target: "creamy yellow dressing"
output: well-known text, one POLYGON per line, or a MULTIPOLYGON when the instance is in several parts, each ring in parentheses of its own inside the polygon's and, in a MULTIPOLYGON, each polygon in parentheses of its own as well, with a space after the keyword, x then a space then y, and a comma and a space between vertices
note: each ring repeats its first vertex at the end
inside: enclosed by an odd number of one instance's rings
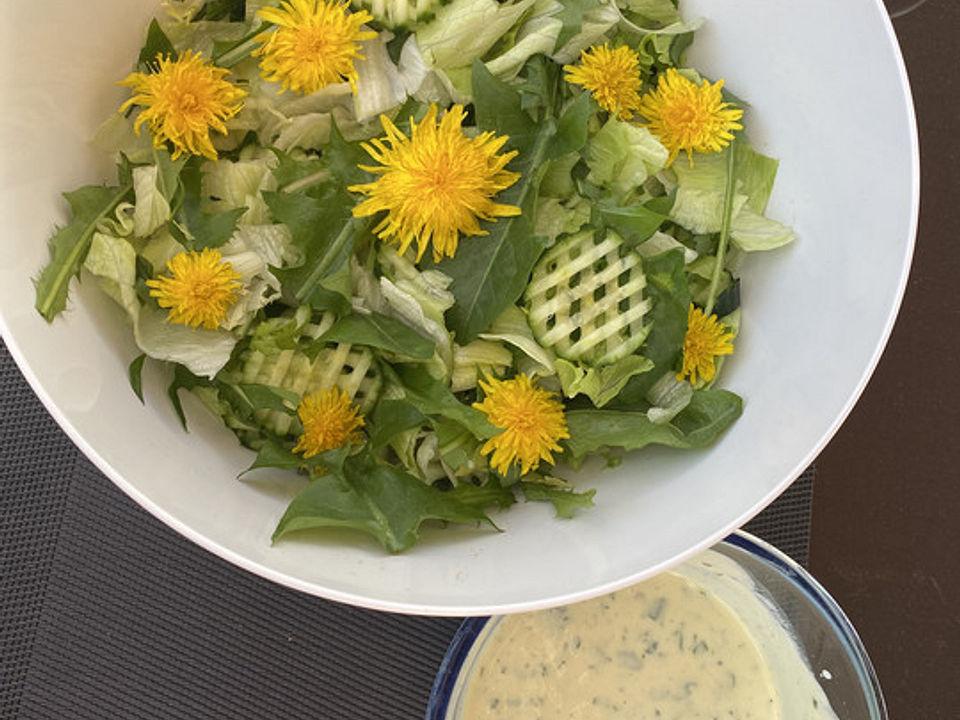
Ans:
POLYGON ((787 720, 791 718, 836 718, 786 632, 771 633, 769 628, 780 627, 766 605, 743 603, 751 615, 742 620, 717 593, 729 600, 733 590, 726 585, 747 575, 728 559, 710 552, 688 571, 668 572, 631 588, 576 605, 502 618, 477 655, 455 717, 470 720, 505 718, 512 720, 622 718, 633 720, 787 720), (770 636, 780 645, 773 653, 757 644, 756 636, 766 644, 770 636), (799 714, 790 709, 802 695, 804 708, 799 714), (724 568, 717 582, 725 586, 713 587, 718 565, 724 568), (781 688, 785 676, 790 687, 781 688), (777 669, 771 674, 771 660, 777 669))

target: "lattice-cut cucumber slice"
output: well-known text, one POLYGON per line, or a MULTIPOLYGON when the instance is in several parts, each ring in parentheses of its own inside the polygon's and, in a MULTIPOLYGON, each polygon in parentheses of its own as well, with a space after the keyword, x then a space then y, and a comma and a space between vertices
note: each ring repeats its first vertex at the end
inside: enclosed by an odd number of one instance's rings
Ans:
POLYGON ((352 0, 352 6, 357 9, 367 9, 375 19, 385 26, 391 28, 401 28, 410 26, 413 22, 431 19, 438 8, 449 0, 352 0))
MULTIPOLYGON (((285 350, 268 356, 258 350, 249 352, 242 370, 242 382, 264 384, 285 389, 303 395, 337 386, 347 393, 363 413, 372 409, 382 386, 382 376, 369 349, 347 344, 332 344, 321 350, 313 362, 305 353, 294 350, 285 350)), ((295 417, 279 411, 262 410, 255 413, 256 421, 267 429, 281 435, 289 434, 295 431, 295 417)))
POLYGON ((643 296, 646 280, 640 256, 626 245, 618 235, 609 230, 601 237, 592 228, 567 237, 545 253, 534 268, 531 281, 524 294, 531 328, 539 343, 565 359, 595 365, 611 364, 635 352, 649 333, 650 323, 644 324, 644 318, 651 306, 651 301, 643 296))

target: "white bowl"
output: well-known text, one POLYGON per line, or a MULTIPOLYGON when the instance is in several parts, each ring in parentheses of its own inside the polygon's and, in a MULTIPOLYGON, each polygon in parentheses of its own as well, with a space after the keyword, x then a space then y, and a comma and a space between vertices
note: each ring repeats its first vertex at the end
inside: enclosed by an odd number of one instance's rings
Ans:
POLYGON ((584 486, 597 488, 596 506, 571 521, 557 521, 543 504, 520 505, 495 518, 505 533, 463 528, 427 531, 425 542, 401 556, 389 556, 360 537, 287 541, 271 547, 269 537, 289 498, 289 488, 246 484, 234 479, 251 459, 227 431, 188 398, 191 432, 185 435, 167 405, 162 378, 145 376, 146 409, 136 400, 125 379, 127 364, 137 353, 115 307, 89 282, 73 289, 71 310, 49 327, 33 309, 32 277, 47 260, 46 238, 54 224, 67 219, 60 191, 112 179, 112 167, 86 144, 100 121, 119 105, 125 93, 113 84, 129 71, 155 0, 9 3, 0 34, 0 86, 5 103, 0 126, 0 329, 11 352, 49 411, 98 467, 141 505, 182 534, 230 561, 273 580, 327 598, 384 610, 429 614, 499 614, 577 601, 638 581, 705 549, 766 506, 811 462, 849 412, 879 358, 901 301, 912 252, 918 205, 918 148, 907 77, 881 0, 812 0, 790 3, 765 0, 685 0, 684 14, 707 16, 690 61, 750 102, 749 135, 757 148, 782 159, 769 215, 796 227, 800 240, 788 249, 750 258, 743 276, 744 324, 736 355, 725 371, 724 384, 745 397, 745 414, 713 449, 694 453, 654 449, 629 458, 617 469, 580 475, 584 486))

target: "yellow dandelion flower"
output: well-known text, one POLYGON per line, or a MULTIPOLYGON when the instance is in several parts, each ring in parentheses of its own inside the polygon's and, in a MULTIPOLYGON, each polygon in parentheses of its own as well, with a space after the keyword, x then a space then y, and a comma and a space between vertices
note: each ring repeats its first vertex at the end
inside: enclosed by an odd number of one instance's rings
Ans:
POLYGON ((202 325, 205 329, 216 329, 226 317, 227 310, 238 298, 241 287, 240 274, 234 271, 231 264, 223 261, 219 251, 207 247, 200 252, 192 251, 178 253, 166 263, 170 274, 146 281, 151 296, 157 298, 158 306, 169 309, 168 318, 170 322, 186 325, 195 328, 202 325))
POLYGON ((630 119, 640 107, 640 91, 642 83, 639 57, 635 51, 626 46, 620 46, 611 50, 606 43, 601 46, 595 45, 581 52, 580 65, 564 65, 565 81, 580 85, 589 90, 600 107, 621 119, 630 119))
POLYGON ((489 234, 480 227, 479 221, 520 214, 520 207, 492 202, 492 197, 515 183, 520 174, 503 169, 518 152, 497 154, 509 137, 487 132, 471 138, 464 136, 461 127, 466 114, 462 106, 454 104, 437 123, 438 108, 433 104, 419 125, 411 119, 411 135, 408 139, 386 116, 380 116, 387 137, 381 139, 375 138, 361 146, 381 167, 359 166, 381 176, 373 182, 349 187, 350 191, 370 196, 353 209, 354 217, 367 217, 387 210, 386 217, 373 229, 382 240, 398 242, 401 255, 416 240, 418 261, 432 240, 434 260, 455 256, 460 234, 477 236, 489 234))
POLYGON ((512 379, 504 381, 488 377, 486 381, 481 380, 479 384, 486 396, 482 402, 473 403, 475 407, 483 411, 491 423, 503 431, 488 440, 480 450, 485 455, 492 453, 489 464, 502 475, 506 475, 513 463, 519 462, 521 475, 536 468, 541 459, 553 464, 552 452, 562 450, 557 441, 569 437, 562 404, 555 395, 538 387, 523 373, 512 379))
POLYGON ((215 160, 218 156, 210 138, 211 129, 226 135, 225 121, 237 114, 247 93, 223 78, 230 71, 210 65, 199 53, 187 50, 175 61, 158 54, 153 73, 132 73, 117 85, 132 87, 134 95, 120 107, 120 113, 135 105, 142 108, 134 124, 135 131, 139 134, 141 125, 146 123, 153 134, 154 147, 163 147, 168 140, 174 146, 173 159, 186 152, 215 160))
POLYGON ((348 14, 349 3, 340 0, 286 0, 277 7, 264 7, 258 11, 258 17, 277 26, 257 36, 255 40, 262 45, 251 54, 262 58, 260 65, 264 78, 270 81, 282 83, 283 88, 302 94, 311 94, 331 84, 349 81, 355 94, 357 74, 354 64, 355 60, 362 59, 360 41, 375 38, 377 33, 360 27, 374 18, 366 10, 348 14))
POLYGON ((715 315, 706 316, 703 311, 691 304, 689 308, 687 332, 684 340, 682 368, 677 375, 677 380, 682 381, 688 376, 692 385, 698 382, 698 372, 702 381, 709 382, 714 378, 716 371, 715 356, 732 354, 734 349, 732 344, 733 334, 728 332, 715 315))
POLYGON ((362 434, 358 431, 364 424, 364 418, 358 414, 358 408, 352 403, 348 394, 339 388, 335 387, 303 397, 297 411, 304 430, 293 450, 302 454, 306 458, 350 444, 359 444, 362 440, 362 434))
POLYGON ((720 152, 733 138, 733 131, 744 127, 737 121, 743 116, 743 110, 723 101, 721 89, 724 83, 722 79, 711 85, 707 80, 699 85, 681 75, 676 69, 670 68, 660 78, 656 89, 647 93, 641 98, 639 111, 649 122, 644 123, 669 151, 668 165, 672 163, 680 151, 685 151, 692 165, 692 152, 720 152))

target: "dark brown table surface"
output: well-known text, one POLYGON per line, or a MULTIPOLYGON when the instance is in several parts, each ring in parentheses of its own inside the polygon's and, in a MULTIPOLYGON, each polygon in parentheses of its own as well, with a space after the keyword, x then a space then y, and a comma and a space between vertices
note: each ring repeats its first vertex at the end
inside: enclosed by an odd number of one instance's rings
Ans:
POLYGON ((893 720, 954 720, 960 717, 960 438, 960 372, 960 212, 960 1, 950 0, 917 0, 888 0, 912 85, 921 145, 921 212, 915 257, 905 299, 889 343, 873 377, 855 409, 817 461, 809 567, 845 609, 859 631, 878 673, 893 720))

